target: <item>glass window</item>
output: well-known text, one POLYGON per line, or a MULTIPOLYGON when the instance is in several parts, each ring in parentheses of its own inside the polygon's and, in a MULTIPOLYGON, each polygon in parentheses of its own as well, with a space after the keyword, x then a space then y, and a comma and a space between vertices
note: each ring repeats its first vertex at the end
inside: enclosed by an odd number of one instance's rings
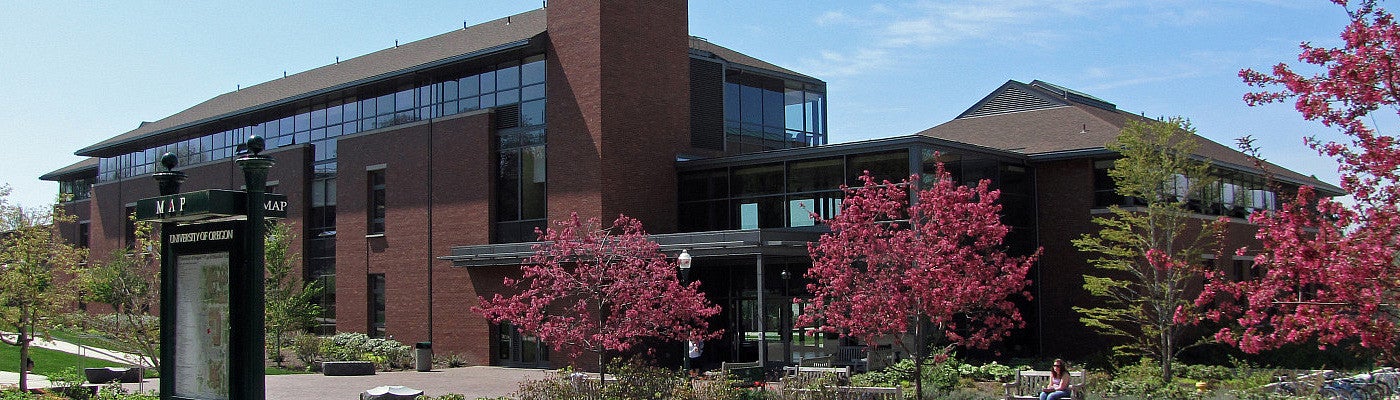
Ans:
POLYGON ((304 109, 294 116, 294 132, 299 132, 306 131, 310 129, 310 112, 304 109))
POLYGON ((496 71, 496 86, 498 90, 520 87, 520 69, 517 62, 507 62, 501 64, 501 68, 496 71))
POLYGON ((479 75, 473 75, 459 79, 459 97, 462 98, 474 97, 480 95, 479 75))
POLYGON ((741 118, 740 106, 741 88, 737 83, 729 82, 724 83, 724 111, 725 119, 737 121, 741 118))
POLYGON ((310 112, 309 116, 311 129, 321 128, 325 126, 326 124, 327 109, 317 109, 310 112))
POLYGON ((789 193, 831 190, 839 189, 840 185, 845 182, 842 158, 831 158, 827 159, 796 161, 789 163, 789 170, 787 180, 789 193))
POLYGON ((545 122, 545 100, 534 100, 522 103, 520 107, 521 117, 521 125, 526 126, 543 125, 545 122))
POLYGON ((442 91, 441 97, 443 101, 450 101, 455 100, 459 97, 458 90, 458 81, 454 80, 444 81, 441 85, 442 91))
POLYGON ((782 193, 784 189, 784 170, 782 164, 770 164, 764 165, 734 169, 731 184, 731 193, 735 196, 741 196, 759 194, 771 194, 782 193))
POLYGON ((687 172, 680 174, 678 181, 679 193, 679 201, 685 201, 728 198, 728 172, 723 169, 703 171, 687 172))
POLYGON ((497 209, 497 221, 513 221, 521 219, 519 211, 520 207, 519 189, 520 185, 520 155, 519 150, 507 150, 499 152, 499 167, 496 175, 497 209))
POLYGON ((380 169, 378 170, 368 171, 368 177, 367 181, 368 189, 368 205, 367 209, 368 215, 367 234, 383 234, 385 231, 385 218, 387 209, 385 175, 385 170, 380 169))
POLYGON ((521 150, 521 180, 520 196, 521 210, 520 215, 522 219, 537 219, 546 218, 545 184, 546 180, 546 155, 544 146, 533 146, 521 150))
POLYGON ((762 123, 763 119, 763 90, 759 88, 751 86, 741 86, 740 88, 741 100, 740 98, 741 115, 740 120, 746 123, 762 123))
POLYGON ((910 177, 908 154, 902 150, 894 152, 881 153, 851 156, 847 179, 848 184, 858 186, 862 184, 858 178, 867 170, 878 180, 888 180, 892 182, 898 182, 910 177))
POLYGON ((763 111, 764 115, 762 123, 766 126, 771 127, 783 127, 785 123, 783 114, 785 109, 784 101, 785 97, 782 91, 766 90, 763 90, 763 111))
POLYGON ((497 104, 495 93, 487 93, 480 96, 480 108, 488 108, 495 107, 497 104))
POLYGON ((497 90, 496 86, 497 82, 495 71, 488 71, 480 74, 480 93, 486 93, 493 92, 497 90))
POLYGON ((478 97, 470 97, 461 99, 458 104, 458 110, 462 112, 480 109, 479 99, 478 97))
POLYGON ((344 106, 339 103, 325 110, 326 120, 326 125, 331 126, 337 125, 343 122, 344 106))
POLYGON ((281 119, 279 123, 280 127, 279 131, 278 136, 282 136, 291 135, 295 131, 294 128, 295 126, 293 117, 287 117, 281 119))
MULTIPOLYGON (((396 111, 404 111, 412 109, 414 106, 415 91, 411 87, 410 89, 401 90, 393 95, 394 101, 394 107, 390 108, 396 111)), ((383 111, 384 103, 380 102, 381 111, 383 111)))
POLYGON ((496 105, 507 105, 517 103, 519 102, 519 89, 508 89, 496 93, 496 105))
POLYGON ((521 84, 527 85, 545 82, 545 62, 540 55, 538 60, 527 59, 526 63, 520 67, 521 79, 521 84))
POLYGON ((368 326, 369 336, 376 338, 381 338, 385 337, 386 331, 386 301, 385 288, 386 286, 384 274, 368 274, 368 293, 370 294, 367 299, 369 311, 368 326))
POLYGON ((524 87, 521 90, 521 100, 524 101, 539 99, 545 97, 545 86, 542 84, 537 84, 524 87))

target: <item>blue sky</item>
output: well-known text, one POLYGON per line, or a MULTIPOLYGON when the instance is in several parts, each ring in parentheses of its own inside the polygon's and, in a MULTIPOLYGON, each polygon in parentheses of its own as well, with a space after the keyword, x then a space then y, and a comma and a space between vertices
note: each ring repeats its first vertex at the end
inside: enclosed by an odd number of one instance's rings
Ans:
MULTIPOLYGON (((831 142, 842 142, 910 134, 948 121, 1007 80, 1046 80, 1116 103, 1120 109, 1151 116, 1181 116, 1191 119, 1202 135, 1230 146, 1239 136, 1254 135, 1271 161, 1336 183, 1335 164, 1302 145, 1302 136, 1339 137, 1334 131, 1304 120, 1288 105, 1249 108, 1239 99, 1248 90, 1235 74, 1242 68, 1267 68, 1280 61, 1295 63, 1298 43, 1334 44, 1346 18, 1344 10, 1324 0, 1122 1, 1118 0, 898 1, 696 1, 690 1, 690 34, 827 81, 831 142)), ((0 122, 0 182, 15 187, 10 199, 33 207, 53 200, 58 186, 36 177, 80 160, 72 151, 179 111, 221 93, 356 56, 473 24, 540 7, 539 1, 373 2, 369 1, 243 2, 11 2, 0 7, 0 122)))

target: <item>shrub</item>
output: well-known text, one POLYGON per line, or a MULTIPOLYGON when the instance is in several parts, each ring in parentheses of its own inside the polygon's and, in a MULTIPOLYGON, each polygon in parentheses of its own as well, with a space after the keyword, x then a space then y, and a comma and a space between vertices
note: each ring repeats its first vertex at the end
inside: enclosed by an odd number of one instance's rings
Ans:
POLYGON ((975 366, 968 364, 963 364, 958 367, 959 374, 963 377, 970 378, 980 381, 989 381, 1008 382, 1015 377, 1017 372, 1021 370, 1030 369, 1030 366, 1022 366, 1014 367, 1000 364, 995 361, 979 366, 975 366))
POLYGON ((454 353, 442 356, 435 356, 433 362, 435 366, 442 368, 454 368, 463 367, 468 364, 466 359, 459 354, 454 353))
POLYGON ((390 339, 370 338, 362 333, 339 333, 327 339, 321 340, 318 347, 320 355, 324 361, 370 361, 375 363, 377 367, 383 370, 407 368, 411 361, 412 349, 408 346, 390 339))
MULTIPOLYGON (((851 378, 852 385, 859 386, 900 387, 911 393, 914 387, 914 382, 911 378, 915 368, 913 360, 905 359, 882 370, 874 371, 856 375, 851 378)), ((925 394, 937 395, 946 393, 958 387, 960 382, 960 375, 959 370, 961 363, 952 357, 941 363, 927 364, 922 368, 922 377, 925 394)))
POLYGON ((316 335, 304 332, 300 332, 293 336, 291 342, 291 348, 297 360, 307 367, 311 371, 319 368, 319 362, 322 357, 321 347, 324 340, 320 337, 316 335))

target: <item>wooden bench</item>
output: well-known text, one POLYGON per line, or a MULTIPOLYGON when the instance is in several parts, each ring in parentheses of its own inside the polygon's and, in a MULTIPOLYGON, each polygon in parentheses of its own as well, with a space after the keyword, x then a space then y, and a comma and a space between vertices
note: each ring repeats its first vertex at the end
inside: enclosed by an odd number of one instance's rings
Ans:
MULTIPOLYGON (((1014 382, 1004 383, 1005 399, 1009 400, 1018 399, 1024 400, 1029 399, 1038 399, 1041 392, 1050 382, 1050 371, 1027 370, 1018 372, 1014 382)), ((1084 371, 1069 371, 1069 377, 1070 383, 1069 388, 1070 396, 1064 399, 1083 399, 1085 383, 1084 371)))
POLYGON ((844 382, 849 380, 852 373, 851 367, 826 367, 804 366, 789 366, 783 367, 785 378, 810 379, 820 378, 826 376, 834 376, 844 382))
POLYGON ((798 366, 805 367, 832 367, 832 356, 830 355, 824 356, 803 358, 798 360, 798 366))
POLYGON ((721 362, 721 370, 727 378, 747 383, 757 382, 765 380, 765 368, 762 361, 755 361, 751 362, 721 362))

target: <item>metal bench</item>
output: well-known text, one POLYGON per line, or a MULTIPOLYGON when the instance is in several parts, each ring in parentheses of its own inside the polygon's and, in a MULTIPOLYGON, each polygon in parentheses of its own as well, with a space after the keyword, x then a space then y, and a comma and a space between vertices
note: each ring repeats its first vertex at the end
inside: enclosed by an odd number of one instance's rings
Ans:
MULTIPOLYGON (((1003 384, 1005 393, 1005 399, 1009 400, 1018 399, 1023 400, 1038 399, 1041 392, 1050 382, 1050 371, 1027 370, 1018 372, 1015 381, 1003 384)), ((1068 371, 1070 383, 1069 388, 1070 396, 1064 399, 1083 399, 1085 383, 1084 371, 1068 371)))

